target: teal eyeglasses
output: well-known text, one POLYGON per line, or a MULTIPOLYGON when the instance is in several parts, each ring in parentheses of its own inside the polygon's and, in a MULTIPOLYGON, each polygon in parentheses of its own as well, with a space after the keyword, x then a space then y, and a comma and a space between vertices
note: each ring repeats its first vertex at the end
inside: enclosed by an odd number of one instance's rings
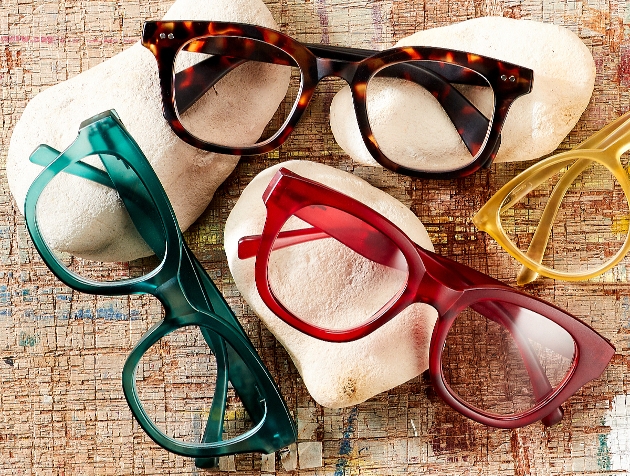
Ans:
POLYGON ((30 160, 45 167, 30 187, 25 202, 26 223, 33 242, 45 263, 62 282, 79 292, 103 295, 152 294, 163 306, 163 318, 144 334, 128 356, 122 372, 123 391, 132 413, 145 432, 161 447, 176 454, 195 458, 198 467, 217 466, 219 456, 247 452, 272 453, 296 441, 297 429, 277 386, 227 303, 185 242, 168 198, 155 172, 114 111, 108 111, 84 121, 74 142, 62 154, 47 145, 38 146, 30 160), (153 264, 131 265, 92 263, 53 250, 42 204, 55 199, 56 180, 72 175, 72 180, 88 180, 96 187, 103 187, 122 203, 138 233, 155 255, 153 264), (89 164, 84 160, 92 156, 101 163, 104 170, 89 164))

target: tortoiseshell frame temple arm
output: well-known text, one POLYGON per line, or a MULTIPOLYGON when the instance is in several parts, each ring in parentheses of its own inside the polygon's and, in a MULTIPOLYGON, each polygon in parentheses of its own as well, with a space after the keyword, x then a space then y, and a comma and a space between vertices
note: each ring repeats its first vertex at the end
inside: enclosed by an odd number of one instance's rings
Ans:
MULTIPOLYGON (((145 22, 141 43, 151 50, 157 59, 162 93, 164 117, 178 136, 195 147, 224 154, 245 155, 266 153, 280 146, 288 137, 306 108, 319 81, 326 76, 340 77, 349 83, 352 93, 356 117, 364 143, 376 161, 391 170, 411 176, 448 179, 466 176, 491 162, 496 154, 504 121, 512 102, 520 96, 531 91, 534 73, 527 68, 475 54, 438 48, 416 47, 392 48, 358 60, 357 49, 337 49, 327 46, 304 45, 277 31, 257 26, 237 23, 182 21, 145 22), (235 58, 297 66, 302 74, 301 94, 290 115, 277 133, 270 139, 250 147, 227 147, 201 140, 188 132, 182 125, 176 112, 174 91, 176 84, 173 72, 175 56, 182 47, 195 38, 201 38, 208 43, 227 37, 233 39, 222 68, 231 68, 235 58), (436 66, 430 69, 414 65, 413 71, 421 70, 423 76, 432 78, 429 90, 438 93, 440 102, 451 118, 462 116, 458 121, 461 136, 466 138, 467 130, 479 126, 479 111, 461 99, 462 95, 447 81, 456 69, 466 68, 485 78, 494 91, 494 114, 489 132, 483 135, 483 140, 465 138, 468 149, 477 152, 473 161, 460 169, 442 172, 420 171, 403 166, 386 157, 379 148, 368 121, 366 101, 366 89, 368 80, 385 67, 414 61, 433 62, 436 66)), ((457 80, 463 80, 460 73, 457 80)))

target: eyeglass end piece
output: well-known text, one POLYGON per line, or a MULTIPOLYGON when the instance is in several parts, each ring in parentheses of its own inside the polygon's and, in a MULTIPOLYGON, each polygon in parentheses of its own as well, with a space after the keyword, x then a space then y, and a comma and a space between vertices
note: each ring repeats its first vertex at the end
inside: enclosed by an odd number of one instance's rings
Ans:
POLYGON ((497 154, 501 144, 501 136, 500 133, 495 144, 492 149, 491 153, 488 156, 488 157, 481 166, 481 168, 485 169, 489 169, 494 162, 494 160, 497 154))
POLYGON ((110 109, 95 115, 81 122, 79 129, 81 129, 108 117, 114 118, 117 122, 121 123, 120 117, 114 109, 110 109))
POLYGON ((51 163, 59 156, 60 152, 57 150, 45 144, 40 144, 31 154, 29 157, 29 161, 34 164, 40 165, 44 167, 48 166, 51 163))

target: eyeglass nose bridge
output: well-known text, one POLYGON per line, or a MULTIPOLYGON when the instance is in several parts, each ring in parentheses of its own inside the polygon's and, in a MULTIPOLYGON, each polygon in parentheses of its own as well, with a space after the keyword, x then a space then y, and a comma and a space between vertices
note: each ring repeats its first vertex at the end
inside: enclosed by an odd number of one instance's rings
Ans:
POLYGON ((162 303, 166 312, 166 316, 165 319, 169 319, 169 316, 187 315, 188 314, 195 310, 183 292, 177 276, 173 276, 172 278, 157 287, 152 294, 162 303))
POLYGON ((317 71, 317 79, 320 80, 326 77, 336 77, 344 79, 349 84, 351 84, 358 68, 359 62, 352 62, 350 61, 324 58, 316 57, 317 71))
POLYGON ((465 290, 446 285, 443 280, 434 276, 425 269, 422 275, 416 292, 415 301, 430 305, 436 309, 439 315, 444 315, 461 296, 465 290))

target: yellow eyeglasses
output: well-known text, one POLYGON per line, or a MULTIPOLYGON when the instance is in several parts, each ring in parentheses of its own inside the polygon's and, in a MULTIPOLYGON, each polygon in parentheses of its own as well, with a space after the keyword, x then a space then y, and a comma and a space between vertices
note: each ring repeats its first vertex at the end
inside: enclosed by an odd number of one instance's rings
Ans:
POLYGON ((600 275, 614 266, 624 257, 630 248, 629 230, 630 218, 630 182, 627 169, 622 162, 622 157, 630 148, 630 111, 609 124, 573 149, 544 159, 519 174, 499 190, 478 212, 473 219, 475 226, 491 235, 502 247, 523 265, 517 276, 517 284, 522 285, 531 282, 540 274, 551 278, 572 281, 584 280, 600 275))

